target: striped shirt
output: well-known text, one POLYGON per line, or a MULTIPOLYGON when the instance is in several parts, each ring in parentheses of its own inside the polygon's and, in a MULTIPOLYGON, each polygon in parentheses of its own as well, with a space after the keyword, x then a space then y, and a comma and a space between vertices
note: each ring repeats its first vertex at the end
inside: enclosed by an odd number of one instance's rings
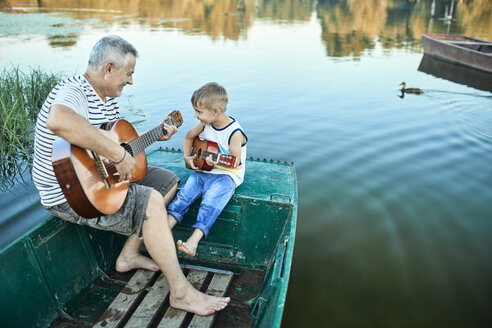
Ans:
POLYGON ((53 206, 66 202, 66 199, 59 185, 54 173, 51 158, 53 144, 57 137, 46 126, 48 116, 50 108, 56 104, 64 105, 70 108, 88 120, 94 126, 98 127, 104 123, 116 121, 120 118, 119 108, 115 98, 108 98, 105 103, 97 94, 90 84, 83 75, 79 75, 66 79, 55 86, 45 101, 38 115, 35 129, 34 154, 32 173, 33 181, 40 194, 41 202, 44 206, 53 206))
POLYGON ((236 168, 230 169, 217 165, 210 171, 207 173, 216 174, 225 174, 230 176, 234 181, 237 187, 242 183, 244 179, 247 150, 246 146, 248 139, 239 123, 235 119, 231 117, 233 121, 228 125, 221 129, 217 129, 211 124, 205 125, 203 132, 203 137, 207 140, 213 141, 218 144, 219 154, 230 154, 230 141, 233 135, 236 131, 240 131, 243 135, 245 140, 241 147, 241 161, 236 168))

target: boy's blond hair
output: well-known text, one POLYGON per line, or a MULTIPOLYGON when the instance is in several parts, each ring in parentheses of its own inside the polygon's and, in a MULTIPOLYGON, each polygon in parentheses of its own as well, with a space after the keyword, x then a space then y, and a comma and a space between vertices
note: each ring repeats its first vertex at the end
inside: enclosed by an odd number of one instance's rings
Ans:
POLYGON ((215 82, 211 82, 204 85, 198 89, 194 92, 191 98, 191 102, 194 107, 203 106, 208 109, 212 109, 219 108, 223 112, 225 112, 228 101, 228 96, 226 90, 222 86, 215 82))

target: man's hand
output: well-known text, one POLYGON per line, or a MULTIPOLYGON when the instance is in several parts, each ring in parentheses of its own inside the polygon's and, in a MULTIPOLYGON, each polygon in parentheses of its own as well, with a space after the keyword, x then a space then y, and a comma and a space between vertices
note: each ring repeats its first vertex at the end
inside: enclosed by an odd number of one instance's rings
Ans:
POLYGON ((120 182, 131 179, 133 175, 135 164, 135 159, 131 156, 132 155, 125 150, 124 149, 125 152, 123 160, 117 164, 113 164, 118 172, 119 176, 118 182, 120 182))
POLYGON ((161 122, 162 124, 163 130, 166 132, 164 136, 161 138, 157 140, 162 141, 164 141, 169 140, 172 136, 174 134, 177 132, 177 128, 175 126, 166 124, 165 121, 169 119, 169 117, 167 117, 161 122))

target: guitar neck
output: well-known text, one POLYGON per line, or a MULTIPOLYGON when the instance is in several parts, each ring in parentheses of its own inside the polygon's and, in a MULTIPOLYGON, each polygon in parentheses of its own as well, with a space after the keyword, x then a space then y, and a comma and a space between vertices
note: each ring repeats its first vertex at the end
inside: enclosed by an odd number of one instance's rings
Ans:
POLYGON ((202 154, 202 159, 204 159, 204 161, 207 157, 212 156, 212 160, 214 161, 218 161, 217 160, 220 155, 221 154, 217 154, 212 152, 207 151, 203 151, 202 154))
POLYGON ((232 155, 222 154, 218 154, 211 152, 207 151, 203 151, 202 155, 202 159, 206 160, 207 157, 211 155, 214 162, 217 162, 218 165, 229 168, 234 168, 235 166, 236 157, 232 155))
POLYGON ((131 149, 132 156, 136 155, 145 149, 153 143, 161 138, 168 133, 163 129, 162 125, 160 125, 148 131, 140 136, 129 142, 128 141, 128 145, 131 149))
MULTIPOLYGON (((153 143, 161 138, 167 134, 167 131, 164 129, 162 124, 159 125, 131 141, 126 144, 130 147, 124 147, 126 148, 131 148, 126 150, 131 151, 132 156, 135 156, 153 143)), ((170 118, 164 122, 169 125, 173 125, 179 127, 182 123, 182 118, 181 120, 178 118, 176 122, 170 118)), ((181 117, 180 113, 179 117, 181 117)))

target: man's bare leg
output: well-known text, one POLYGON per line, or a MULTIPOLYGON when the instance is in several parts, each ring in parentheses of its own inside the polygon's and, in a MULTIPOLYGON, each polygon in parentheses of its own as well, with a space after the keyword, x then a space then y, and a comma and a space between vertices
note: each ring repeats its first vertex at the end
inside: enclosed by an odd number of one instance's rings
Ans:
POLYGON ((185 243, 180 240, 177 241, 177 247, 179 251, 183 252, 192 257, 196 255, 196 252, 199 241, 203 238, 204 234, 202 230, 195 228, 192 234, 185 243))
MULTIPOLYGON (((159 269, 158 265, 151 259, 145 256, 140 253, 140 247, 143 240, 139 238, 135 235, 128 236, 128 238, 116 262, 116 270, 119 272, 124 272, 139 268, 146 269, 152 271, 158 271, 159 269)), ((175 196, 177 191, 178 183, 176 183, 165 196, 163 196, 164 205, 166 208, 175 196)))
POLYGON ((119 272, 125 272, 129 271, 133 269, 140 269, 140 268, 152 271, 158 271, 159 267, 152 259, 145 256, 140 253, 140 247, 143 241, 134 234, 128 237, 122 250, 116 262, 116 270, 119 272))
POLYGON ((208 315, 225 308, 230 300, 230 297, 216 297, 204 294, 195 289, 188 281, 180 268, 172 234, 167 219, 167 212, 162 201, 162 197, 158 192, 152 191, 147 209, 147 218, 143 224, 142 231, 145 244, 148 251, 163 273, 169 284, 170 288, 170 305, 176 308, 201 315, 208 315))

